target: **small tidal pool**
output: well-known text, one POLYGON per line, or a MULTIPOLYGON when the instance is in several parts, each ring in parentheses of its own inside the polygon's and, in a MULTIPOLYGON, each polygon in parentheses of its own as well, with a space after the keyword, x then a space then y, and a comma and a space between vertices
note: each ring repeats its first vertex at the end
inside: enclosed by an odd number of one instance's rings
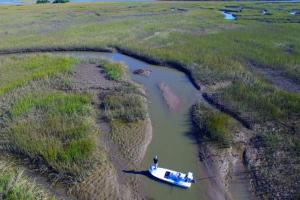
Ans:
POLYGON ((226 11, 222 11, 220 12, 224 15, 224 19, 229 20, 235 20, 236 18, 234 15, 226 11))

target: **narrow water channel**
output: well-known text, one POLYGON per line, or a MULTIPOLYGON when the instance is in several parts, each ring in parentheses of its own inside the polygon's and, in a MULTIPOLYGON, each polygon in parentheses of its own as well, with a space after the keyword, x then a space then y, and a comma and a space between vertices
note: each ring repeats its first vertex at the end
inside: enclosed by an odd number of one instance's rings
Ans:
POLYGON ((224 19, 229 20, 235 20, 236 18, 234 15, 226 11, 222 11, 220 12, 224 15, 224 19))
MULTIPOLYGON (((190 107, 198 101, 203 101, 200 93, 192 84, 185 74, 174 69, 150 65, 146 63, 119 53, 105 53, 83 52, 68 52, 66 53, 57 53, 60 55, 66 55, 81 58, 95 58, 104 57, 114 61, 122 62, 128 66, 132 80, 144 85, 148 97, 150 117, 153 125, 153 134, 152 141, 148 148, 146 155, 143 162, 142 170, 147 170, 152 161, 152 158, 157 154, 159 158, 159 166, 183 172, 193 171, 196 182, 190 189, 183 189, 166 184, 142 175, 136 175, 141 176, 147 197, 158 200, 195 199, 225 199, 225 195, 216 182, 216 178, 210 177, 215 174, 209 174, 205 163, 199 161, 199 155, 198 157, 199 148, 192 133, 192 127, 190 123, 190 107), (171 111, 166 103, 158 86, 161 83, 165 83, 170 89, 180 100, 179 108, 175 111, 171 111), (137 69, 146 69, 151 70, 151 75, 147 77, 136 75, 131 72, 137 69)), ((243 192, 243 197, 247 198, 248 195, 243 192)), ((241 189, 245 184, 241 183, 241 189)))

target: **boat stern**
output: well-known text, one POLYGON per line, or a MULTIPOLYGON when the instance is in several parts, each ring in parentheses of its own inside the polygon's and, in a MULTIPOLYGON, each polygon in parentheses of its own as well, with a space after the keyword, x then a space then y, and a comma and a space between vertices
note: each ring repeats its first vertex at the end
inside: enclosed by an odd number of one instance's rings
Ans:
POLYGON ((149 167, 148 171, 152 174, 152 172, 156 170, 156 169, 155 165, 151 164, 149 167))

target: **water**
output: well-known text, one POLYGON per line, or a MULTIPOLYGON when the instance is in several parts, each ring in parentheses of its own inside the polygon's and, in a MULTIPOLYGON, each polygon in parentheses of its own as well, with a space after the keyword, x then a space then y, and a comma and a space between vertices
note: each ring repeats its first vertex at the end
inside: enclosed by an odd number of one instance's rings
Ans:
POLYGON ((300 14, 300 11, 290 11, 289 14, 294 15, 300 14))
POLYGON ((0 6, 1 4, 4 5, 19 5, 23 4, 22 1, 16 0, 0 0, 0 6))
MULTIPOLYGON (((67 55, 82 58, 94 58, 105 57, 113 61, 119 61, 125 63, 129 68, 131 79, 143 85, 146 91, 149 104, 149 110, 153 128, 153 136, 152 141, 148 148, 146 155, 143 162, 142 171, 147 170, 155 155, 159 155, 159 166, 172 169, 177 171, 186 172, 190 171, 194 173, 194 178, 199 180, 188 189, 183 189, 163 183, 142 175, 134 174, 129 174, 135 176, 141 176, 148 197, 159 200, 160 199, 166 200, 187 199, 191 200, 195 199, 224 199, 225 194, 217 185, 216 179, 206 177, 216 175, 214 174, 209 174, 204 162, 200 162, 198 156, 199 148, 195 140, 191 131, 190 116, 190 107, 198 101, 202 101, 200 93, 192 84, 185 74, 171 68, 154 66, 127 56, 117 53, 72 52, 66 53, 59 53, 59 55, 67 55), (179 97, 181 101, 179 109, 175 112, 170 111, 157 85, 162 82, 166 83, 171 89, 175 95, 179 97), (146 77, 133 74, 133 70, 140 69, 148 69, 152 71, 150 77, 146 77)), ((239 188, 243 189, 242 192, 243 197, 250 197, 245 185, 246 181, 239 183, 239 188)), ((240 190, 233 196, 240 196, 240 190)))
POLYGON ((235 20, 236 18, 234 15, 225 11, 221 11, 221 12, 224 16, 224 19, 229 20, 235 20))

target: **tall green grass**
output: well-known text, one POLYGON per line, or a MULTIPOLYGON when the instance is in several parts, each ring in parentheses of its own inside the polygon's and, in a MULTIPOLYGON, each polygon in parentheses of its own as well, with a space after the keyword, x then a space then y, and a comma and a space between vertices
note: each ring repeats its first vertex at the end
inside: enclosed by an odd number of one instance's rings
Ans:
POLYGON ((235 124, 233 120, 227 115, 216 111, 210 110, 212 109, 206 107, 200 103, 198 103, 192 107, 192 119, 194 123, 198 129, 200 133, 199 134, 201 137, 205 136, 212 140, 213 141, 215 141, 220 144, 224 147, 228 147, 230 146, 232 142, 233 134, 235 128, 235 124))
POLYGON ((296 119, 299 119, 300 115, 300 95, 287 92, 279 90, 274 88, 269 85, 259 81, 249 82, 238 80, 233 82, 233 84, 215 96, 226 105, 230 106, 234 110, 249 118, 252 121, 256 123, 260 123, 268 121, 280 121, 291 122, 296 119))
POLYGON ((121 120, 127 122, 131 122, 139 120, 142 120, 146 118, 146 113, 147 113, 144 101, 139 95, 132 94, 128 94, 116 93, 118 94, 114 94, 106 96, 102 104, 106 118, 110 121, 115 120, 121 120))
POLYGON ((187 9, 187 12, 172 12, 171 8, 175 5, 167 2, 162 2, 158 4, 136 5, 136 9, 129 9, 127 4, 97 4, 85 5, 84 9, 79 5, 63 5, 58 8, 52 5, 34 6, 23 7, 15 18, 16 8, 12 7, 1 11, 5 17, 0 21, 0 29, 4 30, 1 36, 4 40, 0 45, 0 49, 12 49, 46 47, 70 47, 74 46, 89 47, 103 47, 111 45, 126 47, 137 52, 152 56, 162 60, 174 60, 184 64, 192 72, 194 77, 204 83, 208 84, 231 78, 237 73, 243 72, 243 66, 249 63, 281 71, 287 77, 299 82, 299 72, 298 67, 299 59, 299 26, 294 22, 299 20, 299 16, 292 16, 287 13, 297 4, 281 4, 281 10, 277 10, 277 5, 268 4, 268 8, 273 14, 269 16, 260 14, 260 10, 267 5, 251 3, 234 3, 238 5, 253 7, 253 9, 246 9, 242 11, 236 21, 226 21, 218 10, 229 4, 222 2, 177 3, 175 7, 187 9), (272 23, 262 23, 264 19, 273 19, 272 23), (39 18, 35 17, 35 13, 39 13, 39 18), (10 26, 12 20, 16 26, 10 26), (69 9, 66 14, 63 9, 69 9), (21 24, 27 24, 26 28, 21 24))
POLYGON ((29 81, 43 79, 47 77, 57 75, 63 73, 69 72, 74 65, 76 60, 74 58, 60 57, 53 56, 47 55, 40 55, 29 55, 24 57, 20 56, 13 56, 5 58, 0 58, 0 67, 1 71, 0 78, 1 79, 0 86, 0 96, 5 94, 15 88, 23 85, 29 82, 29 81))
POLYGON ((125 66, 121 63, 113 63, 106 60, 101 60, 100 62, 100 66, 104 71, 108 79, 112 80, 116 80, 118 81, 122 80, 126 80, 126 73, 127 71, 125 66))
POLYGON ((73 93, 67 94, 60 92, 55 92, 55 93, 39 96, 35 94, 29 94, 23 98, 17 101, 11 108, 10 113, 13 119, 35 108, 37 108, 52 115, 64 115, 68 116, 77 115, 86 115, 91 113, 91 108, 89 104, 91 100, 91 95, 82 95, 73 93))
POLYGON ((97 132, 92 119, 91 96, 82 94, 68 94, 61 92, 47 92, 46 94, 40 93, 34 94, 30 94, 20 99, 11 107, 10 111, 11 121, 7 130, 11 144, 10 150, 24 154, 34 159, 40 157, 50 166, 57 171, 63 174, 68 173, 78 176, 85 170, 85 167, 90 166, 92 160, 92 156, 95 150, 95 141, 94 137, 97 132))

